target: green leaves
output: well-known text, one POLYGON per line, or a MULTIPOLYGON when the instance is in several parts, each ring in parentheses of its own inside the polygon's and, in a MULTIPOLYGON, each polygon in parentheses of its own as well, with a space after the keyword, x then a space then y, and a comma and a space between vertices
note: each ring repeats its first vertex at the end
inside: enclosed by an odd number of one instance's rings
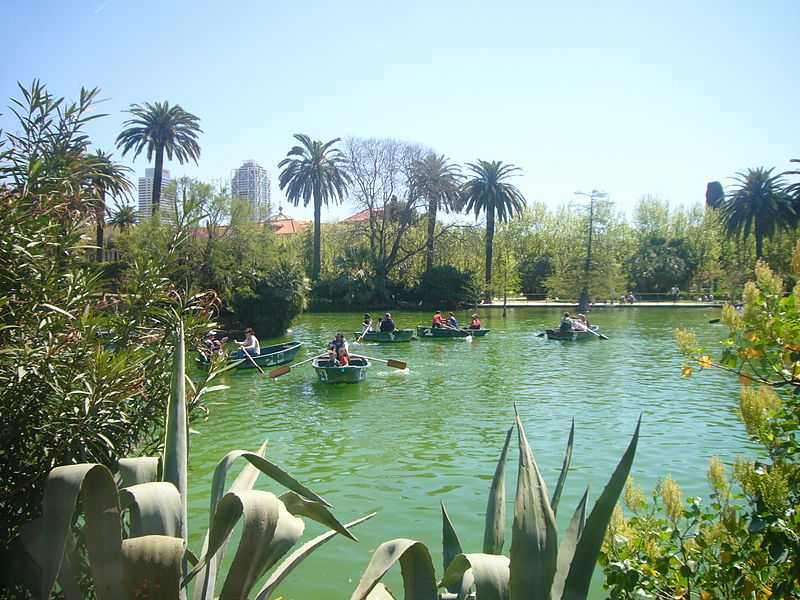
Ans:
MULTIPOLYGON (((362 576, 358 586, 351 596, 351 600, 365 600, 373 589, 391 567, 399 561, 404 583, 404 600, 432 600, 436 598, 437 587, 433 565, 429 551, 423 543, 413 540, 400 538, 385 542, 376 549, 368 566, 362 576)), ((378 594, 379 598, 385 597, 378 594)))
POLYGON ((505 517, 505 468, 507 453, 513 430, 512 426, 507 432, 505 440, 492 482, 487 505, 483 549, 485 554, 501 554, 504 543, 505 517))

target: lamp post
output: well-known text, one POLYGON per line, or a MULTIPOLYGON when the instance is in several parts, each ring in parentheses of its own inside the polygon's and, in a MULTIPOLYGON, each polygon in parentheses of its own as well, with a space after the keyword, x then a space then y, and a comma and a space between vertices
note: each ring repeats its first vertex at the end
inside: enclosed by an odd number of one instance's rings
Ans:
POLYGON ((591 266, 592 243, 593 235, 594 205, 595 199, 600 198, 608 198, 608 193, 594 189, 590 193, 577 191, 575 195, 585 196, 589 198, 589 212, 588 233, 587 250, 584 271, 583 285, 579 300, 578 312, 587 312, 589 304, 589 293, 588 289, 589 273, 591 266))

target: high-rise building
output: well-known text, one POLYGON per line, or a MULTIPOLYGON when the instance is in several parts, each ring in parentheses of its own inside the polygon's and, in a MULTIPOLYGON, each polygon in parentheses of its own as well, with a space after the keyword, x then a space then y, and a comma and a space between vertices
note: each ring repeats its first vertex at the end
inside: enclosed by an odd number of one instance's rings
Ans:
POLYGON ((253 220, 262 222, 268 219, 271 211, 271 196, 269 172, 254 160, 245 160, 241 166, 233 171, 231 182, 231 192, 233 198, 245 198, 249 200, 253 220))
MULTIPOLYGON (((147 168, 145 171, 145 176, 138 179, 138 208, 137 219, 141 221, 152 216, 152 199, 154 184, 155 168, 147 168)), ((167 187, 171 180, 170 173, 167 169, 162 169, 161 194, 160 199, 159 210, 162 218, 166 220, 177 221, 177 208, 175 195, 166 193, 167 187)))

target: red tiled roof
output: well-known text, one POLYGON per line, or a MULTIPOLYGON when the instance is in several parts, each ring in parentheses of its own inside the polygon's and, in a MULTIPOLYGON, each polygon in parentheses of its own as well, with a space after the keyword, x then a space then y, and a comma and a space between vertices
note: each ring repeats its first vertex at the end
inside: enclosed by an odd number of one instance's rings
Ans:
POLYGON ((285 235, 298 233, 310 226, 311 221, 293 219, 288 217, 286 218, 278 218, 270 219, 267 223, 273 230, 274 233, 278 235, 285 235))
MULTIPOLYGON (((368 208, 360 211, 344 219, 343 222, 362 222, 370 220, 370 209, 368 208)), ((374 212, 377 218, 381 217, 383 213, 383 209, 376 209, 374 212)))

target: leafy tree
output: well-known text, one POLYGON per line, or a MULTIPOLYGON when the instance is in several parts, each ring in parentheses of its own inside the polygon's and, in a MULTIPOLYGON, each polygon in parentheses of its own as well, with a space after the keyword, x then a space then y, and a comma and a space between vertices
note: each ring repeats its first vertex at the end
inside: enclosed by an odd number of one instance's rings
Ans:
POLYGON ((282 262, 260 273, 252 273, 245 284, 236 289, 232 295, 231 302, 235 314, 241 325, 253 327, 260 336, 273 337, 284 335, 292 320, 306 307, 306 284, 302 273, 292 265, 282 262))
POLYGON ((546 293, 545 281, 552 273, 553 269, 552 258, 548 255, 526 255, 520 261, 518 267, 521 280, 521 285, 523 293, 528 294, 541 294, 546 293))
POLYGON ((440 266, 425 271, 420 282, 417 292, 418 297, 427 305, 451 309, 476 303, 479 295, 477 286, 471 273, 459 270, 450 266, 440 266))
POLYGON ((696 264, 684 239, 675 239, 669 240, 656 236, 650 236, 640 242, 636 255, 632 259, 629 265, 631 280, 635 289, 644 291, 665 293, 675 286, 685 290, 696 269, 696 264))
POLYGON ((105 215, 107 211, 106 194, 110 193, 115 196, 122 196, 127 197, 130 192, 132 185, 126 176, 132 171, 128 168, 112 161, 112 154, 98 150, 91 158, 94 165, 88 182, 95 198, 96 243, 97 247, 96 254, 97 263, 103 260, 105 215))
POLYGON ((132 205, 126 204, 118 205, 108 222, 112 225, 116 226, 123 230, 133 226, 136 222, 136 210, 132 205))
POLYGON ((153 103, 133 104, 128 111, 133 117, 124 123, 125 128, 116 139, 117 147, 122 149, 123 156, 132 150, 134 159, 145 149, 148 162, 155 156, 152 205, 153 216, 158 213, 160 203, 163 165, 165 152, 168 160, 176 159, 180 164, 193 160, 196 164, 201 152, 197 137, 202 131, 199 125, 199 118, 183 109, 180 105, 170 105, 168 101, 153 103))
POLYGON ((335 138, 325 143, 311 139, 306 134, 295 134, 294 138, 301 144, 292 147, 285 158, 277 165, 282 170, 279 176, 279 185, 281 190, 285 190, 287 199, 297 206, 302 200, 304 207, 313 199, 314 207, 314 239, 311 275, 313 281, 319 279, 320 271, 321 239, 321 208, 323 203, 327 206, 330 201, 341 202, 351 181, 350 176, 347 171, 346 159, 339 149, 334 147, 341 139, 335 138))
POLYGON ((463 196, 466 212, 474 212, 476 219, 482 211, 486 216, 485 284, 490 287, 492 279, 492 256, 495 221, 505 222, 523 209, 526 202, 522 193, 507 180, 521 170, 516 166, 498 161, 486 161, 480 160, 476 163, 468 163, 467 168, 472 173, 463 186, 463 196))
POLYGON ((772 237, 779 229, 790 229, 797 224, 797 216, 785 191, 784 181, 781 175, 772 175, 774 169, 757 168, 737 173, 734 179, 736 184, 733 190, 720 205, 720 211, 723 224, 729 233, 746 239, 753 233, 756 245, 756 259, 763 257, 763 240, 772 237))
POLYGON ((437 213, 439 209, 446 211, 461 209, 459 189, 461 178, 459 166, 450 163, 444 155, 438 155, 431 153, 414 165, 414 183, 422 196, 427 202, 427 230, 426 271, 431 269, 433 265, 435 234, 437 213))

